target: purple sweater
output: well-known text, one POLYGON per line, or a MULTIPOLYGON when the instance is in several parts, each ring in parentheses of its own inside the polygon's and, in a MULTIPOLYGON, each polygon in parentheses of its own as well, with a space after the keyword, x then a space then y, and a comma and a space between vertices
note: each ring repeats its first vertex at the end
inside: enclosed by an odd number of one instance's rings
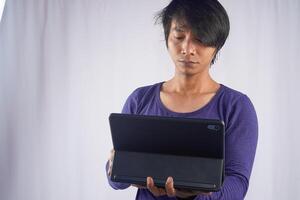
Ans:
MULTIPOLYGON (((125 113, 145 115, 153 115, 179 117, 203 118, 214 119, 219 119, 225 121, 225 176, 224 183, 220 191, 212 193, 210 196, 198 195, 194 200, 243 200, 247 192, 257 144, 258 132, 257 116, 254 108, 251 102, 247 96, 239 92, 222 85, 210 102, 200 109, 193 112, 185 113, 177 113, 170 110, 163 105, 160 99, 160 90, 163 82, 148 86, 136 89, 128 98, 121 112, 125 113)), ((155 197, 146 189, 138 189, 137 193, 136 200, 175 200, 176 198, 171 198, 167 196, 155 197)), ((115 189, 125 189, 129 187, 129 184, 111 182, 108 177, 109 184, 115 189)))

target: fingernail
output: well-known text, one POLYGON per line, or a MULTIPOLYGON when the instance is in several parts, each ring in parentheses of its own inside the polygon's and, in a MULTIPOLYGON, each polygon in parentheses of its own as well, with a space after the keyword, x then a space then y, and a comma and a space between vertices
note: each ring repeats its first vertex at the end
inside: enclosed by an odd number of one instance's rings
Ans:
POLYGON ((171 183, 173 181, 172 177, 168 177, 167 182, 167 183, 171 183))

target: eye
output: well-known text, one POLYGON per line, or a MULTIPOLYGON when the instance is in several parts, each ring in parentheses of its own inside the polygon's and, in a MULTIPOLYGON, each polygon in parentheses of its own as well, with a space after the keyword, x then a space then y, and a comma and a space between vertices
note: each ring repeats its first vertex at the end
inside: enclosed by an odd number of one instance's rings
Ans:
POLYGON ((182 36, 175 36, 173 37, 177 40, 181 40, 185 38, 182 36))

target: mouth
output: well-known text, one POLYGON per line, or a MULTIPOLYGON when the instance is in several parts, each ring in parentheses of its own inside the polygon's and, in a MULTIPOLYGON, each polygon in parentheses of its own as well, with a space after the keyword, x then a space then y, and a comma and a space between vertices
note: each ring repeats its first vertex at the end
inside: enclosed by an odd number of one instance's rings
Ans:
POLYGON ((177 61, 183 64, 192 65, 193 64, 197 64, 198 62, 193 61, 189 60, 180 59, 177 61))

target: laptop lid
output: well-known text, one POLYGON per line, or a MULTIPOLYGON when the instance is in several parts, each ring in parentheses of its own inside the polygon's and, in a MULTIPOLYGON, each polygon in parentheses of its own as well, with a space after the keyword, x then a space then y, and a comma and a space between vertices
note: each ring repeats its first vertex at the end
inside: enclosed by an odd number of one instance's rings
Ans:
POLYGON ((109 118, 113 143, 115 151, 111 179, 114 181, 146 185, 146 176, 152 176, 156 185, 163 187, 168 176, 173 176, 175 187, 180 188, 194 189, 206 191, 215 191, 219 189, 223 181, 224 171, 224 124, 221 120, 202 119, 149 116, 112 113, 109 118))

